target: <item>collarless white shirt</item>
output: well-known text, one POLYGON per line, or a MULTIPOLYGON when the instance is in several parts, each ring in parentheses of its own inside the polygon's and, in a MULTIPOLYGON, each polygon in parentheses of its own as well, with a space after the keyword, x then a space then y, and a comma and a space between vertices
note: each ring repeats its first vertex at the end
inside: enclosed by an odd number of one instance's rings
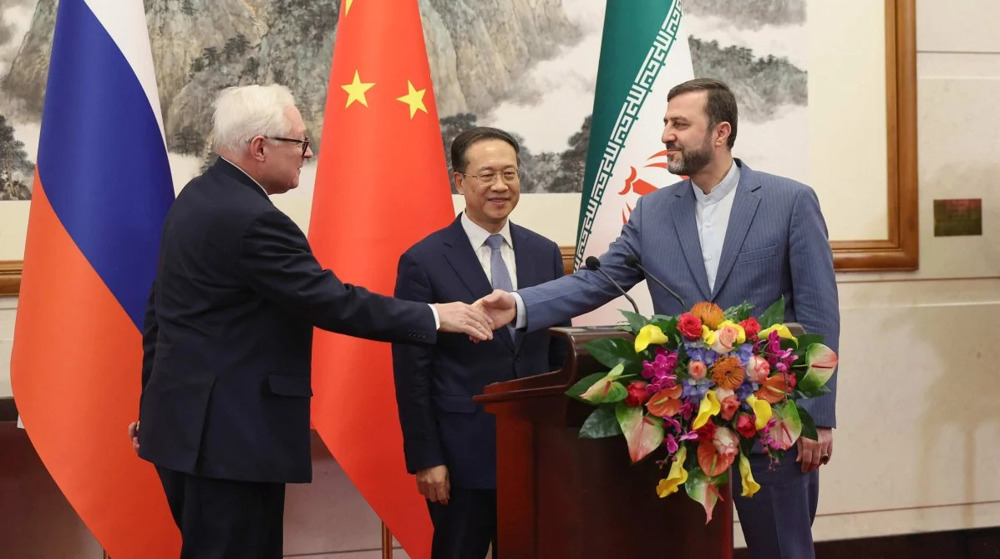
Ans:
MULTIPOLYGON (((463 212, 460 219, 461 224, 480 263, 486 275, 487 280, 492 283, 491 266, 491 248, 485 243, 491 233, 475 223, 463 212)), ((500 249, 502 257, 507 268, 512 284, 512 290, 517 290, 517 280, 515 256, 510 231, 510 223, 509 218, 498 233, 504 238, 500 249)))
POLYGON ((729 170, 723 179, 707 195, 692 180, 691 186, 696 198, 696 220, 705 268, 710 289, 714 290, 719 264, 740 175, 739 167, 734 160, 729 170))

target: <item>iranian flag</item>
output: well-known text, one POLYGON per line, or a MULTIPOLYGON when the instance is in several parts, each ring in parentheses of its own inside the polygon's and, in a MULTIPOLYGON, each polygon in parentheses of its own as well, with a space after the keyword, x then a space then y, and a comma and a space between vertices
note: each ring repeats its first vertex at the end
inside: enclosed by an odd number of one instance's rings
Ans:
MULTIPOLYGON (((628 2, 609 0, 607 3, 580 214, 575 265, 578 269, 588 256, 600 256, 617 237, 640 197, 681 179, 668 171, 665 148, 660 141, 668 91, 675 85, 694 77, 687 34, 684 29, 681 2, 677 0, 636 0, 628 2)), ((578 325, 610 324, 623 320, 617 309, 632 309, 628 302, 621 297, 573 321, 578 325)), ((653 307, 644 281, 630 291, 644 314, 651 314, 653 307)))

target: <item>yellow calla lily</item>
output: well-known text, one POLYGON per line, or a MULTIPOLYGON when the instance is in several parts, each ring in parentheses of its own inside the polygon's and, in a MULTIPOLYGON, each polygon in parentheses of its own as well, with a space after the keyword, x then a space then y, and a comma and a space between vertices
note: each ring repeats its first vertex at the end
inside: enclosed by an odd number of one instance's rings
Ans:
POLYGON ((678 491, 679 487, 687 481, 688 477, 688 472, 684 469, 684 465, 687 450, 686 447, 681 447, 680 451, 676 454, 676 459, 673 463, 667 477, 660 480, 656 489, 657 493, 660 498, 666 497, 678 491))
POLYGON ((772 416, 772 407, 767 401, 760 399, 751 394, 746 399, 747 404, 749 404, 755 413, 755 428, 759 431, 766 425, 772 416))
POLYGON ((699 407, 699 411, 697 416, 692 424, 692 429, 698 429, 705 425, 711 416, 719 415, 721 409, 721 405, 714 392, 710 390, 706 394, 702 400, 699 407))
POLYGON ((668 338, 658 326, 652 324, 648 324, 641 328, 635 339, 635 349, 636 353, 642 352, 651 344, 663 344, 667 342, 668 338))
POLYGON ((772 331, 777 331, 780 338, 792 340, 797 346, 798 342, 796 337, 793 336, 787 326, 783 324, 776 324, 761 330, 758 334, 758 339, 766 339, 772 331))
POLYGON ((705 325, 702 325, 702 339, 705 344, 709 346, 714 345, 716 338, 716 332, 705 325))
POLYGON ((754 480, 752 472, 749 462, 746 456, 741 453, 739 459, 739 468, 741 476, 742 486, 742 491, 741 496, 746 497, 751 497, 760 489, 760 485, 754 480))

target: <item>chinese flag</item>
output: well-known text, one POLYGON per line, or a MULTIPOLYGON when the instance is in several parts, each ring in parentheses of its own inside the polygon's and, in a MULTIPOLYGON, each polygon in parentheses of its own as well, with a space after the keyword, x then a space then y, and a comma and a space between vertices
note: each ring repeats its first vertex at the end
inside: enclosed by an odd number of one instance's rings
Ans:
MULTIPOLYGON (((392 294, 399 255, 428 234, 447 225, 454 217, 446 166, 417 0, 347 0, 342 4, 328 90, 309 236, 315 254, 324 266, 333 269, 342 280, 385 294, 392 294)), ((319 434, 346 473, 411 556, 416 559, 429 557, 432 530, 425 502, 417 492, 414 480, 405 470, 402 439, 394 397, 390 345, 317 330, 313 358, 313 422, 319 434)))

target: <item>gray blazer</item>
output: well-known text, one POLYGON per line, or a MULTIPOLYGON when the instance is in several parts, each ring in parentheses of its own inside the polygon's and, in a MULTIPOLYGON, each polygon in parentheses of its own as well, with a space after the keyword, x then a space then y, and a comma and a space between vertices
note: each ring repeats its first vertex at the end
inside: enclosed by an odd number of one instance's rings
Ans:
MULTIPOLYGON (((600 258, 603 269, 627 290, 645 278, 642 273, 625 265, 626 255, 635 255, 649 272, 675 290, 688 305, 707 300, 726 308, 746 301, 753 304, 758 315, 783 295, 786 302, 785 321, 801 323, 807 332, 825 335, 825 344, 838 351, 840 325, 837 288, 827 230, 815 192, 810 187, 792 180, 752 170, 737 158, 741 173, 725 238, 714 290, 709 288, 696 223, 696 200, 688 179, 642 197, 620 235, 600 258)), ((524 300, 528 331, 539 330, 594 309, 615 298, 619 294, 601 274, 582 269, 573 275, 517 291, 524 300)), ((801 402, 820 427, 836 427, 835 407, 838 372, 828 382, 830 394, 801 402)), ((654 282, 648 282, 655 313, 674 315, 687 309, 654 282)))

